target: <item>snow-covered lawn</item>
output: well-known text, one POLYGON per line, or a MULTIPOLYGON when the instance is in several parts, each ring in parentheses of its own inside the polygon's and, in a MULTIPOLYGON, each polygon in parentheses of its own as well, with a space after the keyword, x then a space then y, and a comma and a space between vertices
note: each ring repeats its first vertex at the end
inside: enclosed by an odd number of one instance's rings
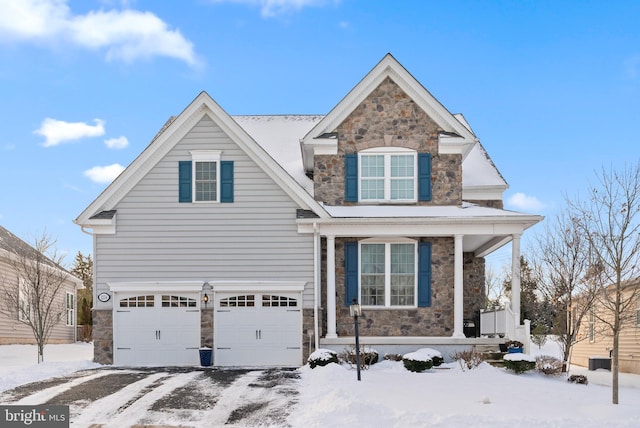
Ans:
MULTIPOLYGON (((360 426, 383 427, 490 427, 494 428, 535 427, 582 428, 597 427, 640 427, 640 375, 621 374, 620 405, 611 405, 610 373, 606 371, 589 371, 583 368, 572 367, 572 374, 585 374, 590 382, 587 386, 568 383, 565 377, 552 377, 532 372, 519 375, 484 364, 475 370, 463 371, 458 363, 450 363, 423 373, 409 373, 400 362, 383 361, 362 372, 362 382, 357 382, 355 370, 335 364, 311 369, 307 366, 300 369, 301 378, 297 405, 293 407, 288 422, 292 427, 345 427, 360 426)), ((90 362, 92 351, 90 344, 48 345, 45 351, 45 364, 35 365, 35 349, 31 346, 0 346, 0 392, 18 385, 100 365, 90 362)), ((558 355, 556 343, 550 342, 541 350, 533 349, 532 354, 558 355)))

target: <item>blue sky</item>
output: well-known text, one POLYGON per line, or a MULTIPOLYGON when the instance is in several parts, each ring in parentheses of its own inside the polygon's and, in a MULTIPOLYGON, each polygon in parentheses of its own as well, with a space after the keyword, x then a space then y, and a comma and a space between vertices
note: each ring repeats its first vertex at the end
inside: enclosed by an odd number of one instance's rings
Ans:
MULTIPOLYGON (((326 114, 389 51, 452 113, 463 113, 510 185, 505 195, 505 208, 550 216, 564 206, 564 195, 574 196, 585 189, 602 165, 617 167, 640 160, 640 1, 488 1, 250 0, 117 1, 65 0, 0 0, 0 224, 28 242, 45 230, 58 240, 58 248, 69 253, 69 264, 77 251, 92 253, 91 238, 71 222, 103 190, 111 179, 140 153, 170 116, 177 114, 204 89, 230 114, 326 114)), ((510 260, 508 250, 488 257, 492 263, 510 260)))

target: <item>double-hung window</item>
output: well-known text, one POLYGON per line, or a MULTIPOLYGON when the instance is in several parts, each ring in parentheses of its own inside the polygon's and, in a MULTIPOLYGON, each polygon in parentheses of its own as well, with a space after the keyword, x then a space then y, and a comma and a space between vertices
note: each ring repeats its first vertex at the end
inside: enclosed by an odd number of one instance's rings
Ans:
POLYGON ((595 330, 595 325, 596 319, 595 312, 592 308, 589 312, 588 329, 588 334, 589 342, 594 344, 596 335, 595 330))
POLYGON ((200 150, 191 152, 191 160, 178 161, 178 201, 182 203, 201 202, 209 202, 232 203, 234 199, 234 162, 230 160, 221 160, 221 150, 200 150))
POLYGON ((18 319, 21 321, 26 321, 30 320, 30 312, 31 308, 29 288, 24 280, 20 278, 18 285, 18 319))
POLYGON ((193 165, 193 193, 195 202, 219 202, 219 173, 220 151, 195 151, 191 152, 193 165))
POLYGON ((362 305, 387 307, 400 306, 416 307, 417 279, 417 250, 415 242, 409 240, 401 242, 360 242, 360 301, 362 305))
POLYGON ((75 298, 74 293, 66 292, 65 300, 66 312, 66 325, 71 326, 75 325, 75 298))
POLYGON ((377 148, 364 150, 359 153, 359 177, 360 201, 381 202, 393 201, 402 202, 415 202, 417 198, 417 154, 413 150, 401 148, 377 148))

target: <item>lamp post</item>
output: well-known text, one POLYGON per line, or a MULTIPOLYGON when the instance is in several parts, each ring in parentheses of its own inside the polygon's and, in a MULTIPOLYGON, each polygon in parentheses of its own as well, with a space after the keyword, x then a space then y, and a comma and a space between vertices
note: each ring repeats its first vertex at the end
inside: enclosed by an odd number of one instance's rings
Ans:
POLYGON ((360 381, 361 377, 360 351, 359 344, 359 327, 358 318, 361 314, 361 307, 354 298, 350 307, 350 314, 354 317, 355 335, 355 346, 356 358, 357 376, 357 380, 360 381))

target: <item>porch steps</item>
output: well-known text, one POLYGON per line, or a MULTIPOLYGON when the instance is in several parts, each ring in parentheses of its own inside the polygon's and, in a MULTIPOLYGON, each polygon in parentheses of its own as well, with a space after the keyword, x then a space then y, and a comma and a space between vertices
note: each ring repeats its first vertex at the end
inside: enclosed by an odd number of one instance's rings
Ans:
POLYGON ((483 355, 485 361, 493 366, 500 367, 504 366, 503 357, 506 353, 500 351, 499 345, 474 345, 474 351, 479 353, 483 355))

